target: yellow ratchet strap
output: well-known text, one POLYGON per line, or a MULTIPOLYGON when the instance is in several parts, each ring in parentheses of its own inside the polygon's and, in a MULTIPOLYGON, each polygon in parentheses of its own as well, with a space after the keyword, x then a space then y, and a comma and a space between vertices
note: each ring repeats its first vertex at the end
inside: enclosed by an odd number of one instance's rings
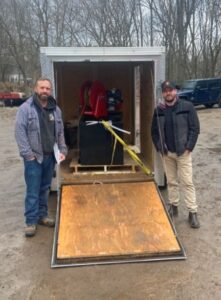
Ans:
POLYGON ((116 133, 111 127, 109 123, 109 122, 102 120, 101 122, 106 129, 111 132, 111 133, 119 143, 123 145, 124 148, 135 162, 139 165, 146 174, 149 175, 151 174, 151 172, 144 164, 136 154, 116 133))
POLYGON ((111 166, 113 164, 114 158, 116 148, 117 140, 115 136, 114 140, 114 144, 113 148, 111 162, 111 166))

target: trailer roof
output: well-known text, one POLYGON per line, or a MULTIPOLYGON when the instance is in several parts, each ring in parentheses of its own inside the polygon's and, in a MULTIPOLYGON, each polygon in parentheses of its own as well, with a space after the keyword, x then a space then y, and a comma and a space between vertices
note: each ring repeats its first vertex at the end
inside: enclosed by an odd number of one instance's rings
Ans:
POLYGON ((41 47, 40 50, 41 54, 47 57, 49 57, 54 61, 70 61, 74 59, 76 61, 84 59, 100 61, 108 60, 125 61, 147 60, 151 60, 155 58, 165 54, 165 47, 41 47))

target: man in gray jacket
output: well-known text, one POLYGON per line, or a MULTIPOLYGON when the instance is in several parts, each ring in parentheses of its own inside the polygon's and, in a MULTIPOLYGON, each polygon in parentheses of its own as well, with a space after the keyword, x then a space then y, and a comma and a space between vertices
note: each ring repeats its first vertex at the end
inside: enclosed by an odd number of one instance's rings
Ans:
POLYGON ((178 99, 175 84, 169 81, 164 81, 162 84, 162 90, 163 102, 158 105, 154 112, 151 131, 153 142, 157 151, 161 153, 168 184, 168 192, 170 205, 169 212, 172 217, 178 215, 178 207, 180 198, 179 193, 179 183, 182 190, 185 202, 189 211, 189 223, 192 228, 199 228, 200 226, 197 216, 197 208, 195 188, 192 179, 192 160, 191 153, 195 146, 199 132, 199 120, 195 109, 192 103, 178 99))
POLYGON ((39 78, 36 83, 34 93, 25 103, 21 105, 16 115, 15 136, 18 146, 20 154, 24 161, 24 173, 26 185, 25 208, 25 215, 26 221, 25 236, 30 237, 34 236, 36 232, 38 223, 50 227, 54 227, 55 221, 48 217, 48 194, 52 179, 55 165, 54 147, 56 143, 59 150, 59 161, 64 160, 67 153, 67 149, 65 144, 64 135, 63 124, 60 110, 56 104, 55 100, 51 95, 52 86, 50 80, 46 78, 39 78))

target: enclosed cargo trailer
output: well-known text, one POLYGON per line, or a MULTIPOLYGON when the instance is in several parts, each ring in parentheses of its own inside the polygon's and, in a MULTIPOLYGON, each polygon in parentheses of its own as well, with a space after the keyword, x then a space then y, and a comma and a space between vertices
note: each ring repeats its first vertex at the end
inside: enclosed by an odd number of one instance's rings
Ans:
MULTIPOLYGON (((160 96, 160 83, 164 80, 165 66, 165 57, 164 48, 160 47, 115 48, 111 47, 104 48, 98 47, 77 48, 43 47, 41 51, 41 61, 42 75, 51 79, 54 88, 53 92, 62 111, 64 124, 73 124, 72 138, 75 134, 76 141, 74 149, 70 148, 68 160, 60 167, 59 185, 61 193, 59 194, 58 209, 52 265, 57 266, 68 264, 75 265, 87 263, 100 263, 127 260, 150 260, 152 256, 158 259, 184 258, 185 254, 178 240, 158 191, 157 185, 162 187, 165 183, 165 177, 160 158, 153 148, 151 137, 151 120, 156 101, 160 96), (130 132, 130 135, 123 133, 121 135, 123 141, 133 149, 150 171, 149 175, 144 174, 140 167, 124 154, 124 159, 122 163, 110 164, 106 163, 104 167, 100 163, 84 164, 79 163, 79 158, 85 159, 96 153, 97 145, 101 140, 104 144, 106 140, 102 133, 102 129, 96 128, 96 135, 98 139, 94 139, 95 148, 90 148, 93 143, 93 130, 89 133, 85 143, 79 142, 79 138, 87 134, 87 127, 79 122, 82 118, 80 109, 82 85, 89 81, 99 81, 107 89, 119 89, 122 95, 123 103, 120 111, 122 120, 120 127, 130 132), (147 191, 146 197, 147 213, 150 218, 149 223, 137 222, 134 231, 129 231, 130 221, 138 218, 145 219, 144 211, 135 195, 139 195, 140 186, 147 191), (132 188, 134 192, 127 195, 128 203, 134 203, 137 210, 133 217, 133 209, 130 214, 125 210, 128 219, 121 219, 125 211, 118 211, 126 191, 132 188), (110 223, 106 224, 108 214, 106 206, 99 205, 99 219, 92 207, 97 205, 96 201, 107 201, 107 195, 113 195, 109 199, 109 205, 116 205, 110 223), (171 242, 166 247, 156 246, 154 241, 158 241, 157 232, 163 232, 168 227, 171 242), (148 195, 154 194, 161 209, 157 212, 161 215, 158 222, 152 213, 154 210, 153 203, 148 202, 148 195), (79 240, 74 243, 66 242, 79 231, 79 240), (133 241, 128 244, 119 245, 124 239, 128 239, 128 231, 133 241), (84 224, 84 218, 80 218, 82 213, 90 216, 90 220, 84 224), (110 236, 109 246, 101 242, 105 240, 105 235, 110 236), (82 244, 88 245, 88 249, 82 248, 77 247, 82 244), (87 240, 85 233, 88 229, 91 233, 87 240), (150 242, 154 247, 144 250, 150 242), (92 221, 95 217, 98 222, 95 227, 92 221), (136 232, 142 239, 136 240, 136 232), (116 243, 117 247, 111 247, 111 243, 116 243), (73 192, 69 194, 65 191, 69 189, 73 192), (79 151, 85 151, 82 156, 79 151), (74 219, 80 221, 75 224, 74 219), (104 221, 101 215, 106 216, 104 221), (90 197, 92 202, 88 204, 90 197), (84 227, 83 232, 79 229, 84 227), (150 223, 154 225, 149 228, 150 223), (153 249, 157 250, 155 255, 153 249), (95 230, 90 231, 89 227, 95 230), (114 240, 110 238, 114 236, 114 240)), ((117 114, 109 113, 106 119, 110 116, 112 123, 117 114)), ((120 155, 119 161, 123 160, 120 155)), ((95 126, 103 126, 99 124, 95 126)))

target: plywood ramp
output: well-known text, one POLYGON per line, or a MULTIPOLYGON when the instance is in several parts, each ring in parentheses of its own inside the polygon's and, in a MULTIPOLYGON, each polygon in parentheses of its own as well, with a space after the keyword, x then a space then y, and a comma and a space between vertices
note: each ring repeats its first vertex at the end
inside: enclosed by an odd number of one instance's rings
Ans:
POLYGON ((96 260, 110 258, 138 256, 142 257, 155 255, 169 255, 181 252, 181 248, 167 215, 157 189, 154 182, 139 182, 135 183, 128 183, 84 185, 71 185, 63 186, 61 193, 60 213, 57 238, 57 260, 96 260))

